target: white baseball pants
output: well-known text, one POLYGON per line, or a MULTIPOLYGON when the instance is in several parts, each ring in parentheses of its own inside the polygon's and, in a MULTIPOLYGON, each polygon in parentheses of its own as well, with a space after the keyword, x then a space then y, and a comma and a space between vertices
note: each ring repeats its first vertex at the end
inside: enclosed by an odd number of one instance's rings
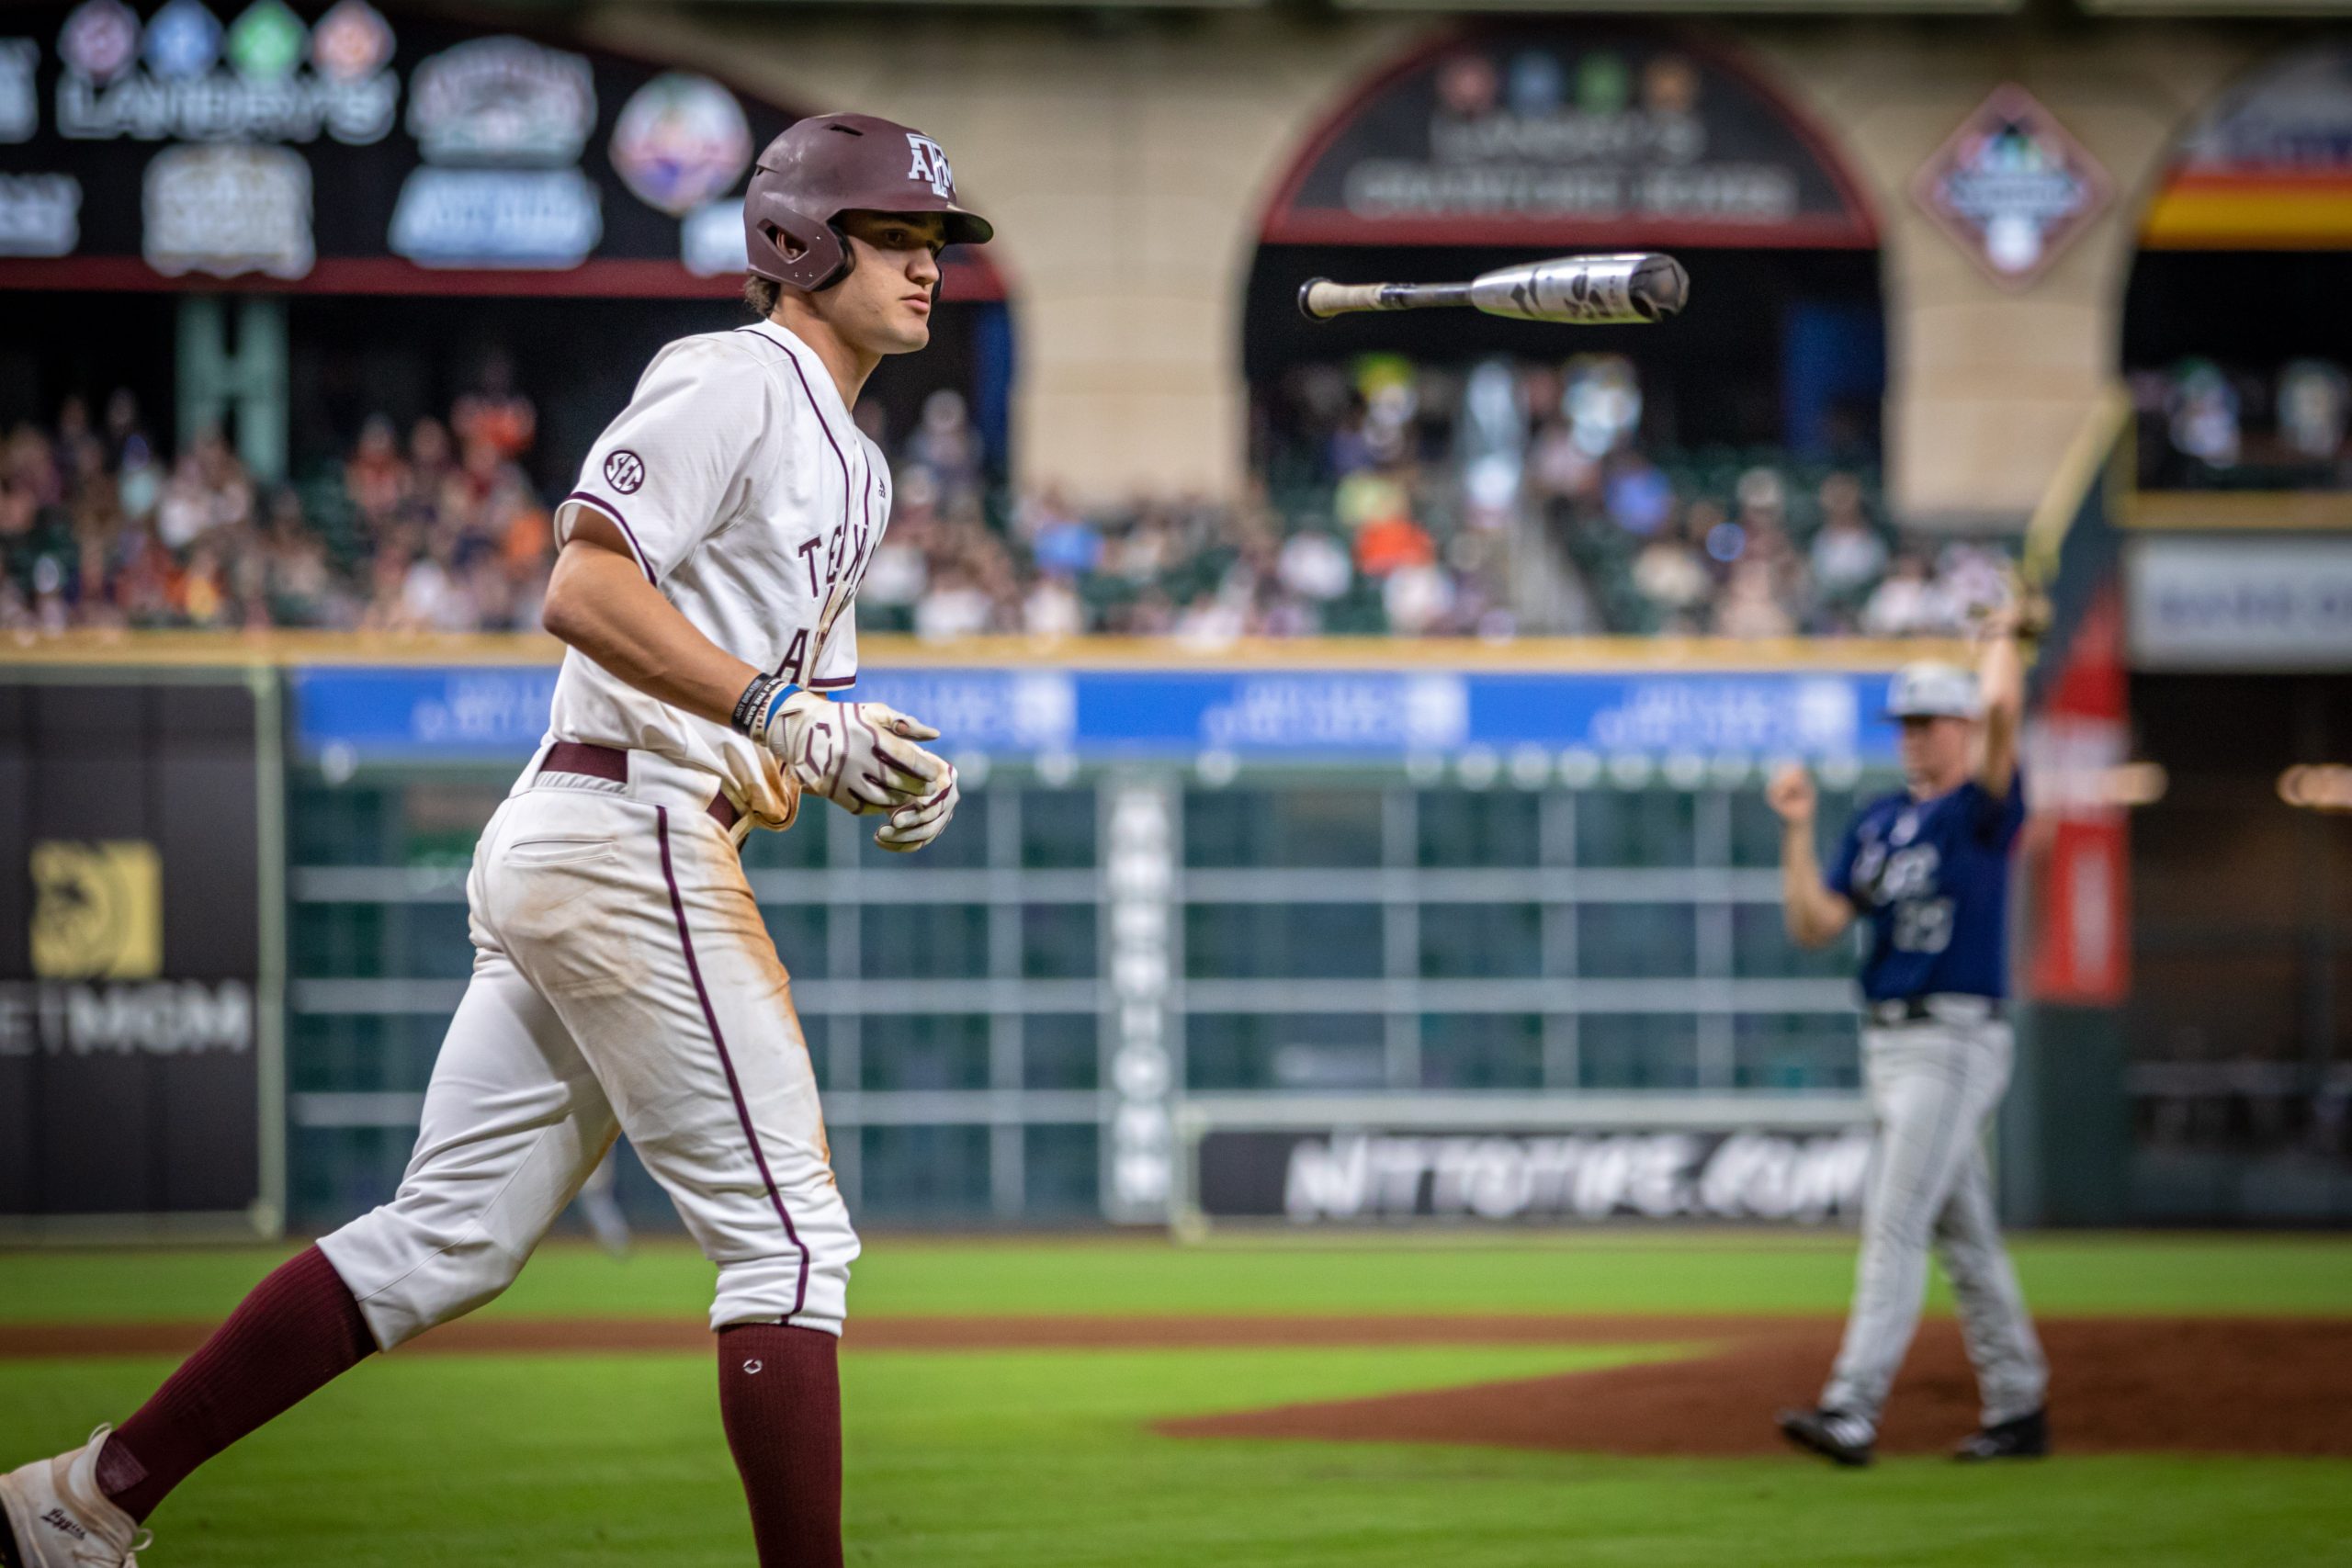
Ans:
POLYGON ((1996 1018, 1930 1018, 1863 1032, 1863 1066, 1880 1136, 1864 1199, 1857 1280, 1843 1343, 1821 1405, 1877 1420, 1921 1314, 1931 1242, 1952 1282, 1968 1353, 1979 1384, 1983 1420, 1989 1426, 2030 1414, 2042 1405, 2048 1376, 2044 1358, 1999 1233, 1982 1135, 2007 1085, 2014 1047, 2011 1027, 1996 1018))
POLYGON ((476 969, 436 1059, 413 1158, 394 1199, 320 1242, 386 1349, 491 1301, 510 1283, 622 1129, 719 1272, 711 1325, 779 1321, 839 1334, 857 1239, 833 1179, 814 1076, 782 965, 741 870, 734 838, 704 813, 716 781, 634 752, 628 784, 528 771, 479 841, 468 889, 476 969))

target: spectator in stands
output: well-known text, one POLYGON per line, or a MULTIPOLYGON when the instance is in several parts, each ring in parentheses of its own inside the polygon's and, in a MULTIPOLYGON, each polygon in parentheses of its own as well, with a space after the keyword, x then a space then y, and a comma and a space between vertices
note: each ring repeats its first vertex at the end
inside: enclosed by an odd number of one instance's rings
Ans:
POLYGON ((410 469, 401 455, 391 420, 379 413, 370 416, 363 426, 356 449, 345 468, 344 484, 346 498, 357 513, 372 526, 388 518, 409 492, 410 469))
POLYGON ((1818 500, 1822 519, 1809 553, 1813 579, 1826 606, 1848 612, 1858 606, 1884 574, 1889 558, 1885 543, 1870 523, 1863 508, 1861 487, 1851 475, 1841 471, 1827 476, 1820 486, 1818 500))
POLYGON ((1725 590, 1714 611, 1714 630, 1722 636, 1738 638, 1786 637, 1794 634, 1797 625, 1777 594, 1773 565, 1760 554, 1750 553, 1735 565, 1728 577, 1725 590))
POLYGON ((451 426, 461 446, 484 448, 499 461, 517 460, 530 449, 536 440, 536 411, 531 401, 513 388, 513 364, 503 350, 493 350, 484 363, 479 389, 459 397, 452 412, 451 426))
POLYGON ((1949 630, 1952 621, 1945 597, 1931 577, 1924 556, 1907 551, 1895 559, 1887 577, 1871 594, 1860 617, 1863 630, 1872 637, 1895 637, 1931 635, 1949 630))

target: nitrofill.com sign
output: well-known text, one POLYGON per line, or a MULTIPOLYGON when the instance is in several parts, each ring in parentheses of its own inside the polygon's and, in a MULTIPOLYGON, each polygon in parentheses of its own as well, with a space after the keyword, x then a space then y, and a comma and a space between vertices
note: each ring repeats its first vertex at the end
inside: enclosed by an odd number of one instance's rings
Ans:
POLYGON ((1303 1225, 1420 1219, 1467 1222, 1650 1220, 1824 1224, 1852 1216, 1860 1208, 1871 1147, 1870 1128, 1859 1124, 1816 1131, 1654 1129, 1565 1133, 1498 1131, 1432 1134, 1363 1130, 1301 1131, 1218 1130, 1202 1137, 1195 1169, 1198 1211, 1208 1219, 1283 1219, 1303 1225))

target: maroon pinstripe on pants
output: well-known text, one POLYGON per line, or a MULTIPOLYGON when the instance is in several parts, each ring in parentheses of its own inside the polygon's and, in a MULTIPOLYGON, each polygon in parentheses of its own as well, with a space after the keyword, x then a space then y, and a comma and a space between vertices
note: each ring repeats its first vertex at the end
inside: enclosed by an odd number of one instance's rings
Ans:
POLYGON ((795 1300, 786 1319, 798 1314, 804 1306, 810 1265, 809 1249, 802 1243, 770 1170, 745 1100, 737 1073, 699 969, 672 861, 667 807, 657 807, 657 828, 662 865, 686 966, 708 1030, 725 1074, 739 1121, 771 1202, 787 1237, 800 1257, 795 1300))

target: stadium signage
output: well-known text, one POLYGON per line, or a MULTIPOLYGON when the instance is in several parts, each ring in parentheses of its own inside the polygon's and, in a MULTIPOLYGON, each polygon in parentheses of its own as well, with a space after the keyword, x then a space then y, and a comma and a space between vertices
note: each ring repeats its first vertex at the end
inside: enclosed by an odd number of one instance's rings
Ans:
POLYGON ((69 175, 33 174, 18 175, 0 175, 0 256, 60 256, 71 254, 77 243, 82 194, 78 181, 69 175))
POLYGON ((147 168, 143 203, 145 256, 151 267, 170 277, 196 271, 226 277, 256 271, 280 278, 300 278, 314 263, 310 164, 286 149, 245 144, 174 147, 157 154, 147 168))
POLYGON ((1860 1206, 1872 1141, 1866 1126, 1826 1132, 1679 1129, 1557 1133, 1503 1130, 1439 1134, 1365 1130, 1297 1131, 1216 1130, 1204 1135, 1195 1159, 1198 1212, 1209 1218, 1279 1218, 1304 1224, 1413 1219, 1495 1222, 1611 1219, 1746 1221, 1816 1224, 1854 1214, 1860 1206))
POLYGON ((543 171, 427 168, 415 170, 404 184, 392 220, 389 244, 395 253, 427 266, 482 266, 554 268, 576 266, 594 249, 603 229, 598 192, 578 169, 543 171))
POLYGON ((87 1218, 162 1215, 243 1228, 276 1224, 264 1127, 277 1122, 277 1020, 264 976, 265 851, 261 834, 261 698, 241 680, 177 679, 168 688, 175 722, 165 729, 139 723, 158 690, 140 683, 52 683, 20 672, 7 694, 13 720, 0 735, 0 768, 12 781, 11 811, 0 825, 0 911, 15 911, 12 939, 0 945, 0 1233, 22 1224, 53 1231, 87 1218))
MULTIPOLYGON (((291 293, 509 294, 536 273, 556 292, 585 296, 712 298, 729 292, 742 265, 740 197, 752 150, 781 132, 796 116, 703 75, 483 25, 458 13, 390 0, 26 0, 0 14, 0 289, 203 288, 220 276, 244 276, 291 293)), ((956 250, 945 260, 950 298, 1001 298, 1001 283, 982 259, 956 250)))
MULTIPOLYGON (((1459 762, 1468 782, 1480 757, 1489 784, 1509 758, 1510 777, 1589 783, 1604 773, 1621 785, 1645 783, 1657 763, 1668 781, 1737 783, 1771 757, 1803 756, 1828 762, 1887 762, 1894 757, 1894 729, 1880 716, 1888 675, 1882 671, 1429 673, 1408 671, 1100 671, 884 668, 863 672, 860 693, 932 719, 974 751, 1171 759, 1229 758, 1459 762)), ((318 666, 296 671, 297 725, 302 749, 316 757, 334 748, 368 761, 463 757, 522 760, 543 734, 552 672, 539 668, 370 668, 318 666)))
POLYGON ((697 276, 739 276, 748 268, 748 246, 743 223, 743 203, 739 197, 709 202, 686 215, 681 224, 681 257, 684 266, 697 276))
POLYGON ((734 188, 748 170, 752 152, 750 127, 735 96, 707 77, 672 72, 653 79, 630 96, 617 118, 608 150, 613 165, 632 194, 659 210, 682 219, 734 188))
POLYGON ((2109 176, 2046 108, 2019 86, 2002 85, 1973 112, 1925 165, 1915 181, 1914 196, 1925 211, 2002 287, 2021 289, 2038 278, 2111 198, 2109 176))
POLYGON ((240 1055, 253 1050, 255 1037, 254 999, 251 986, 233 980, 216 982, 158 980, 138 983, 74 984, 0 982, 0 1057, 149 1054, 169 1055, 213 1051, 240 1055))
POLYGON ((2339 540, 2178 536, 2136 539, 2127 554, 2128 640, 2134 667, 2163 670, 2352 671, 2352 547, 2339 540))
POLYGON ((521 38, 497 37, 469 40, 424 61, 414 73, 406 126, 429 162, 495 164, 566 164, 577 162, 595 124, 596 104, 590 62, 579 55, 546 48, 521 38))
POLYGON ((1509 27, 1452 39, 1407 61, 1363 90, 1316 138, 1272 204, 1264 236, 1272 243, 1330 243, 1802 245, 1869 247, 1875 231, 1860 194, 1799 118, 1743 70, 1674 34, 1579 20, 1575 28, 1509 27))
POLYGON ((2308 43, 2281 55, 2227 94, 2190 131, 2145 219, 2142 243, 2152 247, 2233 249, 2341 249, 2352 247, 2352 44, 2335 39, 2308 43))
POLYGON ((395 123, 400 82, 386 67, 393 49, 389 25, 362 0, 343 0, 311 34, 280 0, 256 0, 226 32, 199 0, 171 0, 141 32, 137 16, 118 0, 85 0, 61 32, 56 108, 59 134, 72 140, 311 141, 325 134, 349 145, 368 145, 384 139, 395 123), (306 51, 318 61, 313 70, 300 69, 306 51))
POLYGON ((40 57, 38 43, 26 39, 0 39, 0 142, 21 142, 32 137, 39 124, 39 97, 34 73, 40 57))

